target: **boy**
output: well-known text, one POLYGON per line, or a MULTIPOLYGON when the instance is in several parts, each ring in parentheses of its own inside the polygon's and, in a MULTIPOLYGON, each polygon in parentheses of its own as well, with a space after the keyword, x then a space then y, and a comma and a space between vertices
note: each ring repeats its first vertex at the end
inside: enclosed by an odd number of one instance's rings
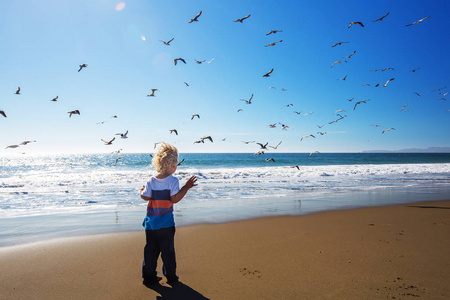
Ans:
POLYGON ((146 244, 144 250, 144 259, 142 269, 143 285, 149 285, 159 282, 162 278, 157 276, 156 268, 158 258, 160 254, 163 262, 163 273, 166 278, 168 283, 174 283, 178 281, 178 277, 176 274, 176 264, 174 244, 175 226, 173 212, 173 204, 180 201, 192 187, 196 186, 197 177, 193 176, 187 180, 186 184, 180 189, 178 179, 172 175, 177 170, 178 154, 178 150, 173 146, 162 142, 152 160, 152 164, 155 168, 157 174, 151 177, 147 184, 141 188, 140 195, 143 200, 148 201, 147 214, 143 223, 146 235, 146 244))

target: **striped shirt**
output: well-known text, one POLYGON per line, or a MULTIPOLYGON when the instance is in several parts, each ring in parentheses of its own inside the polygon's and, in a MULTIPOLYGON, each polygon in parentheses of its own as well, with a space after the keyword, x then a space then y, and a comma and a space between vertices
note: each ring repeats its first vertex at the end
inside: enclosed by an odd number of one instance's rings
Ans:
POLYGON ((143 225, 146 230, 155 230, 175 226, 173 211, 173 204, 170 197, 179 192, 179 180, 172 175, 162 179, 158 179, 155 177, 151 177, 150 181, 148 181, 142 193, 143 196, 147 196, 153 199, 148 202, 147 210, 147 214, 144 220, 143 225))

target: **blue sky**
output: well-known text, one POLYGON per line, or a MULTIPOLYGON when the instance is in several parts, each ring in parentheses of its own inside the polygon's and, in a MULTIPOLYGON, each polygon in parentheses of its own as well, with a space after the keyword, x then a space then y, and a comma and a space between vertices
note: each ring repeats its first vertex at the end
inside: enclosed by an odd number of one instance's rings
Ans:
POLYGON ((124 152, 151 152, 155 142, 165 141, 176 145, 181 152, 257 152, 259 147, 253 143, 246 145, 242 141, 254 141, 276 146, 282 140, 277 152, 356 152, 372 149, 426 148, 431 146, 450 147, 450 93, 450 79, 449 2, 444 0, 432 1, 206 1, 160 1, 146 0, 124 1, 123 9, 116 9, 120 1, 98 0, 59 1, 55 0, 3 1, 0 13, 0 58, 2 62, 0 77, 0 109, 7 113, 7 118, 0 116, 2 155, 22 153, 63 153, 110 152, 120 149, 124 152), (193 144, 203 136, 211 136, 215 143, 193 144), (35 139, 36 142, 13 149, 4 147, 35 139), (334 112, 342 109, 346 117, 332 125, 328 123, 339 118, 334 112), (351 58, 331 68, 332 64, 355 52, 351 58), (128 139, 121 139, 115 134, 129 130, 128 139), (385 87, 374 86, 391 78, 396 78, 385 87), (69 118, 67 112, 76 109, 82 114, 69 118), (177 57, 185 58, 186 64, 172 62, 177 57), (107 146, 100 141, 114 138, 115 142, 107 146), (252 15, 242 23, 232 21, 248 15, 252 15), (430 15, 423 23, 405 26, 430 15), (348 25, 354 21, 361 21, 365 27, 348 25), (187 22, 202 10, 197 22, 187 22), (158 89, 154 97, 147 97, 153 87, 158 89), (273 68, 273 74, 265 79, 261 76, 273 68), (239 99, 249 99, 253 93, 252 105, 239 99), (198 65, 194 59, 212 61, 198 65), (78 73, 79 65, 84 63, 89 65, 78 73), (200 119, 190 120, 192 114, 200 114, 200 119), (168 41, 172 38, 171 46, 166 46, 160 40, 168 41), (356 102, 369 99, 367 103, 362 103, 353 109, 356 102), (169 129, 177 129, 179 136, 169 133, 169 129), (389 13, 381 22, 371 22, 389 13), (350 42, 331 48, 335 42, 350 42), (389 67, 396 70, 369 71, 389 67), (283 30, 267 36, 268 31, 283 30), (290 127, 282 131, 280 123, 290 127), (315 138, 301 138, 312 133, 315 138), (21 95, 14 94, 20 85, 21 95), (264 46, 280 40, 275 46, 264 46), (383 134, 383 129, 396 128, 383 134), (49 101, 58 95, 58 102, 49 101))

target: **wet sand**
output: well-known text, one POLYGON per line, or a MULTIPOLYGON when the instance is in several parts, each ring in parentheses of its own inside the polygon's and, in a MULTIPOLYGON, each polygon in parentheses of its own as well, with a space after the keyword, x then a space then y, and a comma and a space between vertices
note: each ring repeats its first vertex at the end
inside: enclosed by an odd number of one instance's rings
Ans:
MULTIPOLYGON (((143 231, 100 235, 62 239, 20 246, 0 248, 0 299, 155 299, 160 296, 164 299, 417 299, 449 299, 450 293, 450 201, 438 201, 395 206, 378 207, 317 213, 312 215, 264 218, 219 224, 197 225, 177 228, 176 243, 179 283, 172 286, 162 280, 161 284, 148 288, 142 285, 141 268, 145 236, 143 231)), ((157 270, 161 272, 161 261, 157 270)))

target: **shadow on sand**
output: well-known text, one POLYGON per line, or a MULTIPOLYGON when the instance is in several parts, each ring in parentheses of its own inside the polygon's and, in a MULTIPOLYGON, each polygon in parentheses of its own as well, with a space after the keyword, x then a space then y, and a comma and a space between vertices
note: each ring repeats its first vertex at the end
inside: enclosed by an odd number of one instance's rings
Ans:
POLYGON ((450 207, 446 207, 432 206, 428 206, 412 205, 408 206, 410 207, 419 208, 434 209, 450 209, 450 207))
POLYGON ((209 298, 204 297, 204 296, 190 287, 181 282, 176 282, 178 283, 170 284, 171 287, 164 286, 159 284, 154 284, 146 287, 160 294, 162 296, 157 296, 156 300, 177 300, 181 299, 186 300, 209 300, 209 298))

